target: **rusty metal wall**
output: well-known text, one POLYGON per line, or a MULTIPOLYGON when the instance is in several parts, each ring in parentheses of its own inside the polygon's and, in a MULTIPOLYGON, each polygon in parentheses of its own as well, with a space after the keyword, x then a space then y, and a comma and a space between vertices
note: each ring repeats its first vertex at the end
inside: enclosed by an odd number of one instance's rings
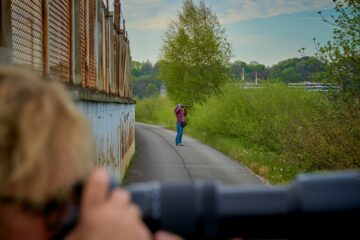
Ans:
POLYGON ((103 0, 96 0, 96 17, 95 40, 96 50, 97 50, 95 55, 96 59, 96 65, 97 79, 96 83, 97 83, 96 87, 99 91, 107 93, 106 92, 104 87, 105 83, 105 55, 104 57, 105 51, 105 43, 104 38, 105 40, 104 23, 104 17, 105 13, 104 13, 106 8, 104 3, 103 0))
POLYGON ((119 95, 124 98, 131 98, 130 92, 131 94, 131 61, 130 50, 128 42, 128 40, 125 35, 121 35, 121 42, 120 46, 121 50, 121 63, 120 67, 121 71, 120 84, 120 93, 119 95))
MULTIPOLYGON (((109 63, 110 71, 109 80, 109 84, 110 94, 115 94, 115 73, 116 75, 115 66, 115 54, 110 54, 109 57, 109 63)), ((115 47, 114 27, 113 20, 114 19, 113 15, 110 15, 109 18, 109 30, 110 34, 109 49, 110 53, 114 53, 115 51, 114 47, 115 47)))
POLYGON ((40 72, 43 70, 43 44, 42 5, 42 1, 33 1, 11 0, 11 11, 12 33, 12 63, 31 68, 40 72))
POLYGON ((29 67, 51 77, 59 79, 64 82, 78 84, 83 87, 93 89, 124 98, 131 98, 131 73, 131 61, 129 43, 124 23, 120 24, 122 18, 120 1, 116 0, 113 13, 109 12, 106 5, 100 0, 35 0, 31 1, 17 0, 9 0, 11 7, 11 31, 10 35, 12 44, 11 55, 13 63, 29 67), (71 81, 75 70, 81 74, 78 81, 71 81), (80 38, 80 44, 73 49, 75 38, 80 38), (80 60, 78 65, 74 65, 73 55, 80 60), (79 14, 73 15, 75 6, 78 10, 79 14), (80 24, 75 26, 76 31, 72 31, 75 23, 80 24), (97 44, 100 40, 102 44, 97 44))
POLYGON ((121 51, 121 65, 120 67, 122 71, 121 70, 120 87, 120 94, 118 94, 122 97, 124 97, 124 87, 126 79, 125 78, 125 64, 127 52, 126 49, 126 44, 124 34, 121 34, 121 41, 120 45, 121 51))
POLYGON ((135 150, 134 133, 135 106, 131 94, 131 60, 129 42, 124 24, 119 24, 122 18, 120 0, 115 0, 114 12, 109 12, 106 5, 100 0, 2 0, 10 4, 1 4, 7 8, 0 11, 9 13, 7 32, 0 31, 0 49, 10 54, 10 61, 16 64, 25 66, 41 73, 46 77, 55 78, 68 84, 79 108, 91 121, 97 141, 97 165, 108 166, 113 169, 122 177, 135 150), (11 44, 4 44, 3 39, 10 39, 11 44))
POLYGON ((94 135, 96 136, 96 164, 99 166, 103 166, 107 167, 120 177, 124 177, 124 173, 130 162, 132 156, 135 150, 135 138, 134 140, 135 132, 135 105, 112 103, 107 103, 84 101, 77 101, 76 103, 78 107, 90 121, 92 125, 94 135))
POLYGON ((132 96, 132 83, 131 79, 132 73, 132 61, 131 54, 129 46, 129 44, 127 44, 127 49, 126 66, 125 70, 126 74, 126 79, 125 83, 126 85, 124 90, 125 92, 125 98, 130 99, 132 96))
POLYGON ((88 36, 87 31, 88 33, 87 20, 87 0, 79 0, 80 2, 80 35, 81 41, 80 45, 81 45, 80 49, 81 65, 81 86, 86 87, 87 83, 87 68, 88 70, 87 63, 87 59, 88 53, 87 55, 88 43, 88 36))
POLYGON ((129 78, 131 78, 131 61, 129 45, 127 43, 126 48, 127 53, 125 63, 125 70, 124 68, 125 74, 125 78, 124 93, 124 97, 126 98, 130 98, 131 86, 131 81, 128 81, 129 78))
POLYGON ((72 0, 49 0, 49 74, 53 77, 58 78, 65 82, 71 82, 71 73, 72 67, 71 63, 72 40, 72 0))
POLYGON ((88 76, 87 87, 95 89, 96 87, 96 66, 95 53, 97 45, 95 43, 95 37, 96 31, 95 33, 96 26, 95 28, 96 20, 96 4, 95 0, 89 0, 88 3, 88 17, 87 21, 88 25, 88 64, 89 70, 88 76))
POLYGON ((105 50, 104 54, 105 58, 105 72, 104 87, 104 91, 107 93, 111 92, 110 91, 110 57, 109 55, 111 54, 109 46, 110 46, 110 33, 109 25, 111 25, 108 11, 105 11, 104 24, 104 28, 105 40, 104 38, 105 44, 105 50))

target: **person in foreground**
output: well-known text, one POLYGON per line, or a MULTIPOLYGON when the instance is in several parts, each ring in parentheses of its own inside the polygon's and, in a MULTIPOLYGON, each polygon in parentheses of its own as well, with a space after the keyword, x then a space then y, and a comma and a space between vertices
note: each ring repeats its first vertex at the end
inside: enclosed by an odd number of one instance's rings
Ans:
POLYGON ((182 104, 177 104, 174 110, 177 120, 176 125, 177 133, 175 141, 177 147, 178 146, 184 146, 184 144, 182 142, 182 138, 184 129, 186 125, 185 117, 187 116, 187 106, 182 104))
POLYGON ((51 239, 57 232, 59 226, 68 213, 69 202, 73 201, 71 193, 78 182, 86 182, 82 196, 79 220, 74 230, 66 238, 70 240, 87 239, 134 239, 141 240, 145 239, 170 240, 179 238, 168 233, 160 232, 153 237, 142 221, 139 209, 131 201, 129 194, 124 190, 116 189, 110 193, 108 189, 109 179, 106 170, 94 168, 93 140, 88 122, 78 111, 60 84, 52 81, 42 81, 38 76, 15 67, 0 67, 0 239, 51 239))

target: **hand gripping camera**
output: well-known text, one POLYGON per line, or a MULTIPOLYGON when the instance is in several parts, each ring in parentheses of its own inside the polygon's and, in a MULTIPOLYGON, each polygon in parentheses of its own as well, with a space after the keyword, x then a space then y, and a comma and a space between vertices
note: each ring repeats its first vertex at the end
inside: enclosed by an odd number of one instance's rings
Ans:
MULTIPOLYGON (((259 187, 225 186, 217 183, 209 182, 181 183, 154 183, 136 184, 129 187, 133 202, 140 207, 143 219, 151 231, 164 230, 177 234, 186 239, 227 239, 238 237, 246 239, 358 239, 360 235, 357 226, 360 222, 360 172, 339 172, 328 174, 301 175, 292 183, 286 186, 275 187, 263 186, 259 187)), ((55 239, 63 239, 76 224, 79 206, 75 206, 71 219, 64 226, 55 239)), ((110 191, 119 185, 114 179, 109 186, 110 191)))
POLYGON ((175 233, 187 239, 227 239, 238 237, 246 239, 352 239, 360 237, 359 229, 354 225, 360 222, 360 173, 353 172, 326 175, 301 175, 291 185, 279 187, 243 187, 237 186, 229 187, 214 183, 154 183, 133 185, 129 188, 134 202, 141 208, 144 221, 153 232, 160 229, 175 233))

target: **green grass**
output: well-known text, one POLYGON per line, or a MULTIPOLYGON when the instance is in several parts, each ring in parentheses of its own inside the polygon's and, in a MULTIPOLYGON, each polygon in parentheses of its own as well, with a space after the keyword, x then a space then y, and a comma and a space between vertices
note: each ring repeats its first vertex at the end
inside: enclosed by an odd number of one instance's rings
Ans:
POLYGON ((166 98, 162 98, 158 96, 156 97, 149 98, 137 101, 136 108, 136 121, 141 122, 153 124, 158 124, 166 126, 166 127, 174 129, 175 124, 176 120, 174 117, 173 109, 175 108, 175 104, 166 98))
POLYGON ((239 161, 260 176, 264 177, 268 181, 273 184, 286 182, 294 178, 296 174, 302 172, 301 170, 293 165, 288 163, 284 157, 274 152, 257 147, 250 148, 245 146, 239 139, 228 137, 221 135, 215 135, 209 136, 208 134, 200 133, 193 130, 186 132, 191 136, 198 139, 203 142, 226 154, 231 158, 239 161))
MULTIPOLYGON (((229 84, 223 88, 221 94, 210 96, 203 104, 197 104, 189 110, 188 125, 185 132, 233 158, 238 160, 272 183, 283 183, 292 179, 299 173, 311 171, 337 169, 360 168, 360 135, 359 112, 349 111, 335 106, 324 93, 311 93, 301 89, 292 89, 282 85, 270 85, 264 88, 256 89, 244 89, 236 84, 229 84)), ((139 101, 136 108, 137 121, 160 124, 173 129, 175 125, 175 117, 173 111, 175 104, 166 98, 154 98, 139 101)))

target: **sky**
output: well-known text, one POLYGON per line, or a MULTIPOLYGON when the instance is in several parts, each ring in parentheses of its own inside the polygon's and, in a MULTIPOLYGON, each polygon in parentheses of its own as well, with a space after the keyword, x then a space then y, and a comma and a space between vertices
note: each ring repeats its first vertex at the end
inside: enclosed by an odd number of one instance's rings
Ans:
MULTIPOLYGON (((254 61, 270 66, 288 58, 301 57, 297 50, 304 47, 306 55, 313 55, 316 50, 312 38, 316 38, 318 42, 324 43, 331 39, 332 29, 330 25, 323 22, 317 12, 321 10, 325 15, 330 16, 333 12, 333 0, 205 0, 206 4, 215 12, 226 31, 228 38, 232 45, 234 57, 232 61, 239 60, 247 62, 254 61)), ((122 0, 122 9, 129 35, 133 60, 156 62, 159 58, 163 35, 170 21, 175 20, 182 4, 182 0, 122 0)))

